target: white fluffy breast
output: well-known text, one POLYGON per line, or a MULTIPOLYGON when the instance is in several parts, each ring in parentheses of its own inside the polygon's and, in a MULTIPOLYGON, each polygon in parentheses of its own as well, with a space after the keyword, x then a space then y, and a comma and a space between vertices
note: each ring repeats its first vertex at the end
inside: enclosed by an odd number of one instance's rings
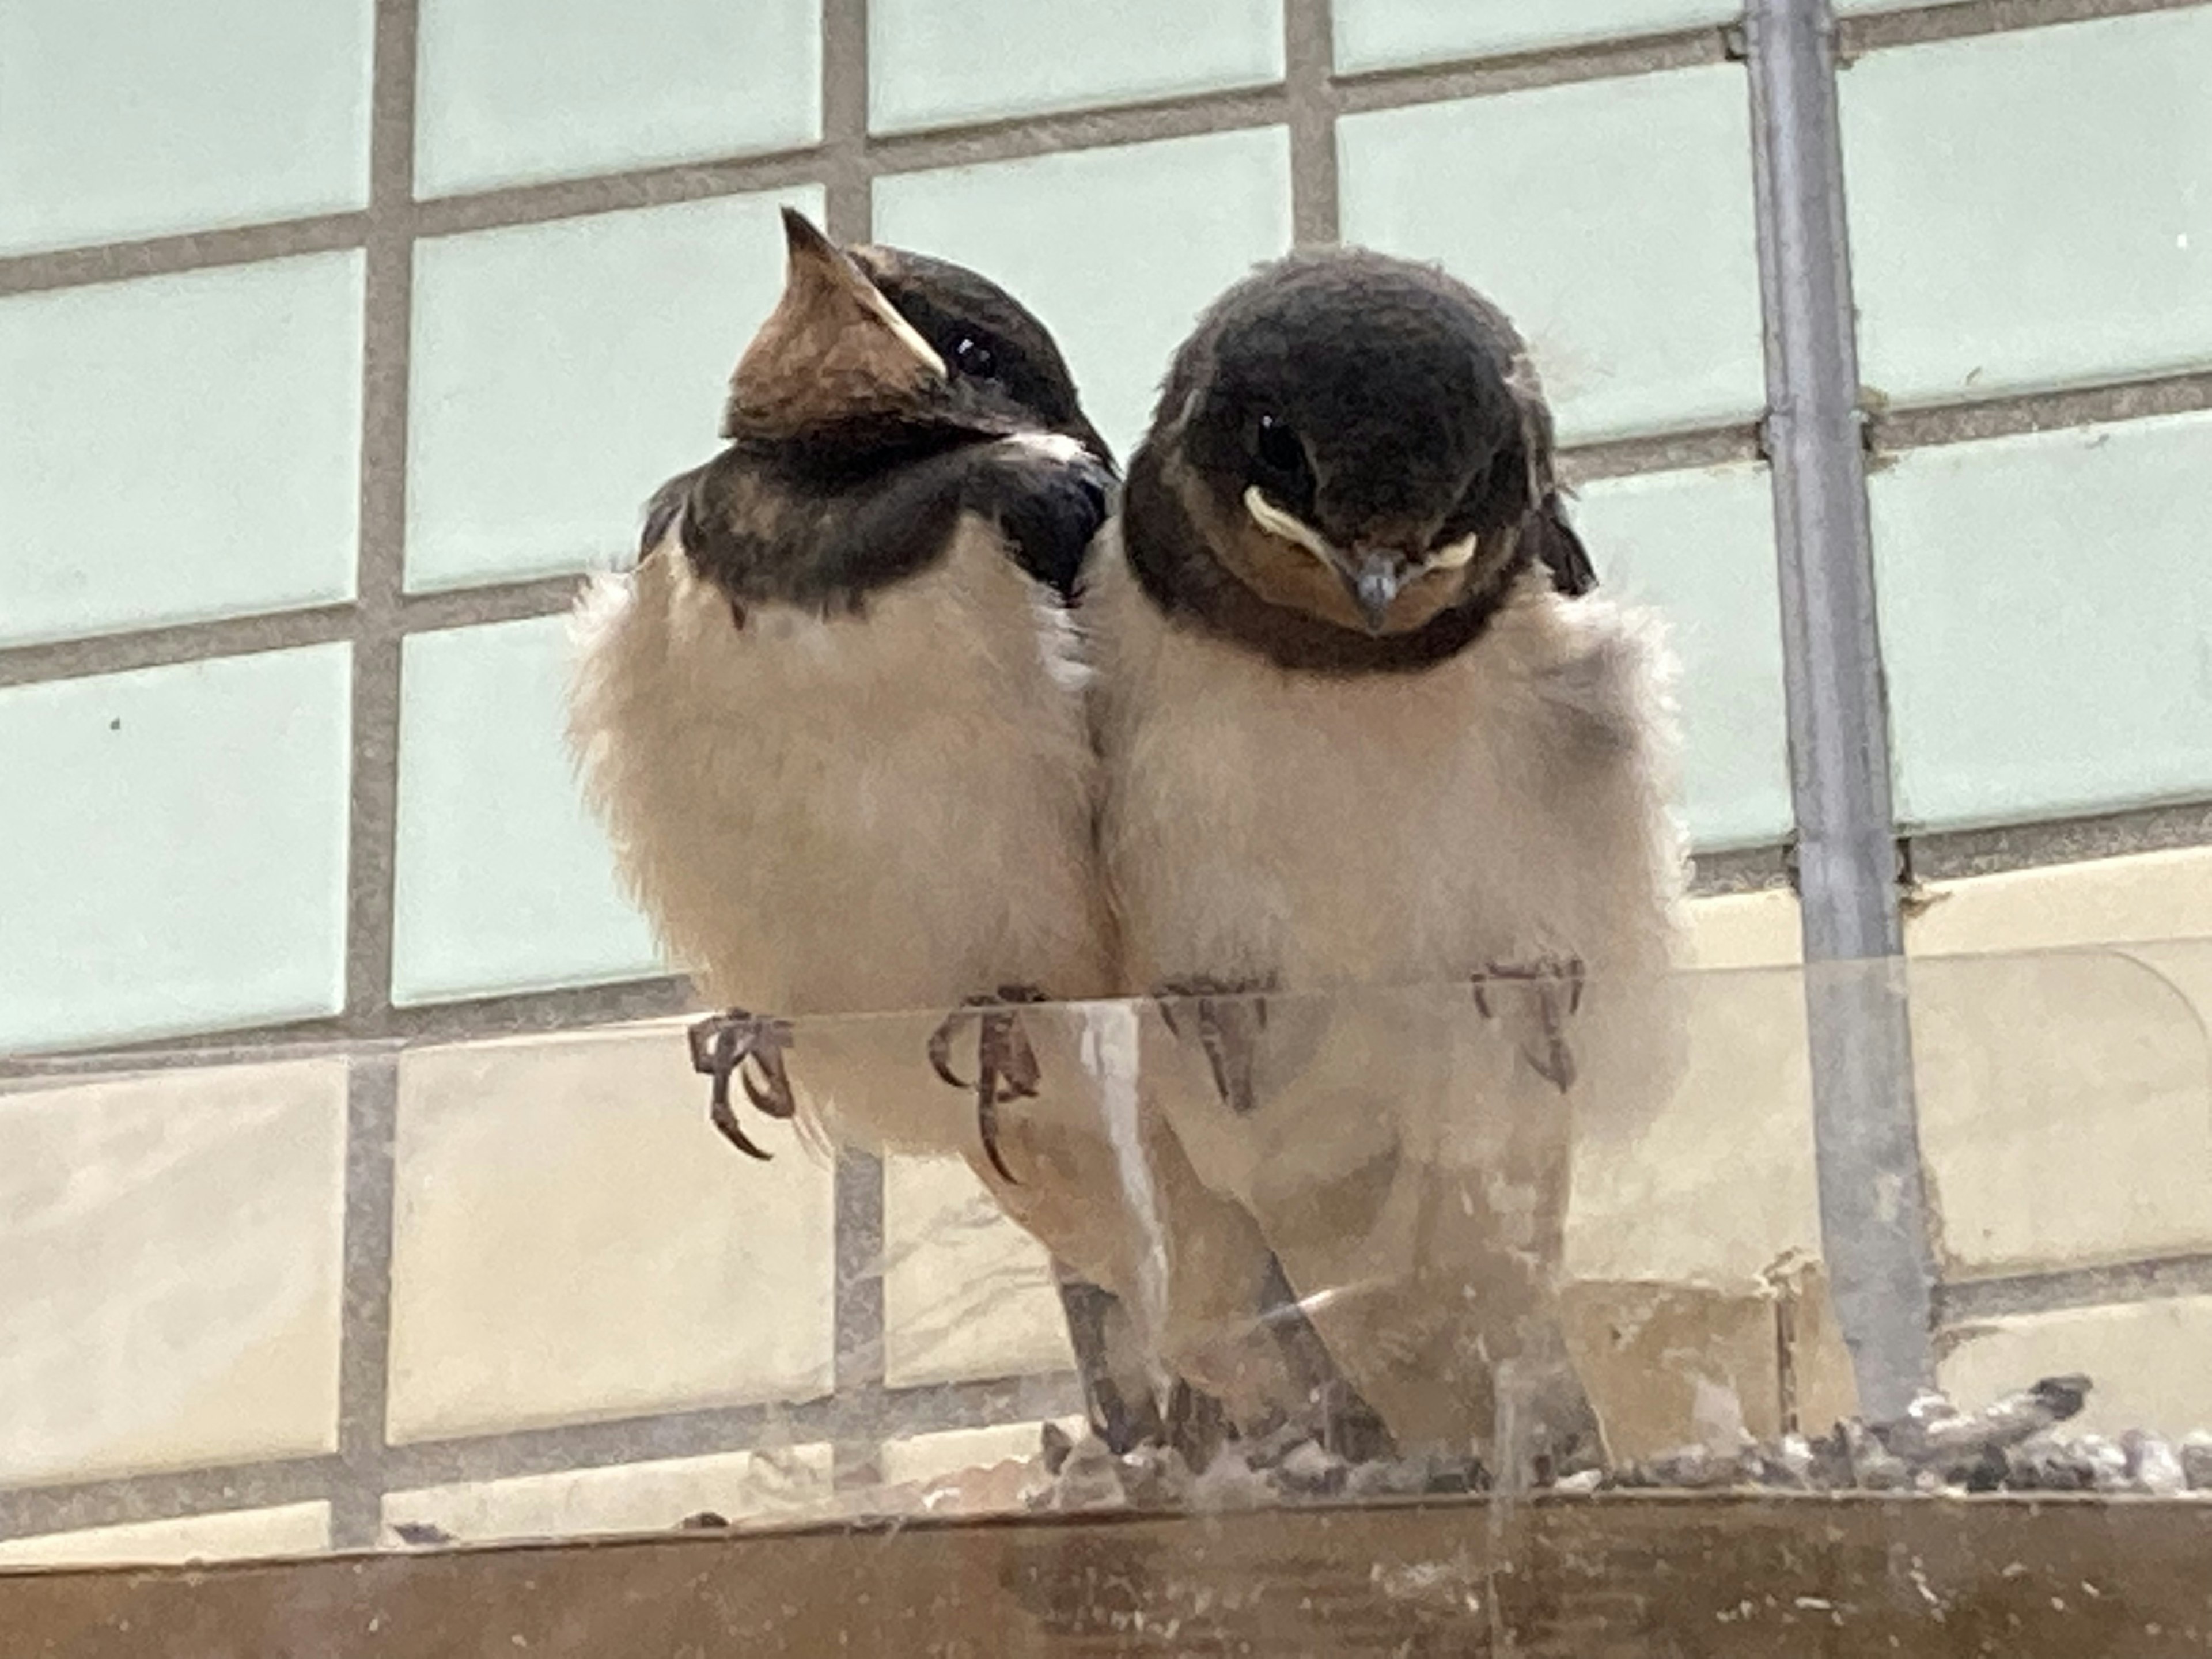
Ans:
MULTIPOLYGON (((1095 636, 1105 869, 1122 930, 1125 978, 1141 987, 1191 979, 1275 987, 1263 1024, 1244 1023, 1245 1109, 1227 1103, 1197 1013, 1146 1023, 1142 1097, 1203 1187, 1232 1200, 1279 1261, 1344 1372, 1404 1443, 1483 1444, 1492 1431, 1498 1367, 1547 1360, 1549 1271, 1559 1257, 1576 1133, 1632 1131, 1669 1097, 1682 1054, 1670 979, 1683 859, 1668 800, 1672 742, 1662 651, 1653 621, 1601 599, 1564 599, 1532 575, 1470 648, 1418 672, 1334 677, 1294 672, 1160 613, 1109 537, 1095 548, 1085 623, 1095 636), (1567 1093, 1529 1062, 1553 1012, 1528 986, 1501 986, 1480 1004, 1469 981, 1489 967, 1579 957, 1586 989, 1561 1024, 1576 1066, 1567 1093)), ((1164 1253, 1171 1262, 1204 1261, 1210 1240, 1175 1237, 1164 1253)))
MULTIPOLYGON (((1665 654, 1654 619, 1601 599, 1565 599, 1531 575, 1473 647, 1420 672, 1335 677, 1290 672, 1189 625, 1172 623, 1141 592, 1110 540, 1097 550, 1085 623, 1094 633, 1100 684, 1097 721, 1104 769, 1103 858, 1124 939, 1124 976, 1140 987, 1194 978, 1283 987, 1464 982, 1490 964, 1580 957, 1591 987, 1580 1029, 1586 1073, 1616 1054, 1632 1070, 1646 1042, 1665 1048, 1652 996, 1674 957, 1684 858, 1668 802, 1673 749, 1665 654)), ((1656 1046, 1644 1055, 1656 1074, 1668 1069, 1656 1046)))
POLYGON ((942 562, 868 599, 860 615, 823 617, 775 605, 749 607, 740 627, 724 593, 696 575, 672 538, 632 573, 598 579, 577 606, 571 735, 587 795, 610 831, 623 873, 674 957, 717 1002, 781 1014, 945 1007, 1003 984, 1034 984, 1057 996, 1091 996, 1105 988, 1091 838, 1092 762, 1082 725, 1079 675, 1067 629, 980 521, 965 520, 942 562))
POLYGON ((1464 976, 1486 963, 1547 951, 1644 955, 1662 943, 1681 858, 1665 796, 1672 744, 1654 622, 1602 599, 1565 600, 1531 577, 1475 646, 1423 672, 1340 677, 1292 672, 1191 627, 1172 624, 1144 597, 1115 550, 1104 548, 1085 619, 1096 635, 1101 678, 1099 732, 1107 773, 1106 846, 1109 877, 1128 925, 1133 964, 1144 976, 1273 977, 1285 984, 1406 982, 1464 976))

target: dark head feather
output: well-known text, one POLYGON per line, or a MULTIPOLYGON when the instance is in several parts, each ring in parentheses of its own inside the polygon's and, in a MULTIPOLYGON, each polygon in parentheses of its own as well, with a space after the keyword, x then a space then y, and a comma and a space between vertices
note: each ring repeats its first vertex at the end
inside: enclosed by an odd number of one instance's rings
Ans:
POLYGON ((1127 557, 1146 589, 1158 602, 1292 666, 1350 672, 1413 669, 1463 648, 1479 635, 1522 570, 1540 563, 1561 592, 1584 593, 1596 580, 1554 483, 1552 421, 1521 338, 1498 308, 1440 270, 1356 249, 1303 252, 1261 268, 1217 301, 1173 361, 1150 433, 1133 463, 1124 522, 1127 557))

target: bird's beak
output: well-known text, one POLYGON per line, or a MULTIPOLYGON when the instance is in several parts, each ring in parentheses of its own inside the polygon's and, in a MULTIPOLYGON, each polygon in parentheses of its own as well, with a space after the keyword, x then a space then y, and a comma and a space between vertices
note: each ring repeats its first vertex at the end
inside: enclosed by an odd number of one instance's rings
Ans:
POLYGON ((787 207, 782 214, 787 241, 787 279, 778 306, 746 349, 732 378, 723 436, 781 437, 836 421, 911 407, 948 379, 943 358, 890 304, 860 265, 801 214, 787 207))
POLYGON ((1368 630, 1374 635, 1383 632, 1390 608, 1410 577, 1413 568, 1401 555, 1386 550, 1360 553, 1338 568, 1368 630))

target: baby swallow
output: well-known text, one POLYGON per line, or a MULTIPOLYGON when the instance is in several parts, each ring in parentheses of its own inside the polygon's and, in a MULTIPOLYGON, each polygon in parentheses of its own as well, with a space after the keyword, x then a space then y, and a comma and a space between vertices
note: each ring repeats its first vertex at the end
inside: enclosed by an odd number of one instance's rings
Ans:
POLYGON ((1407 1443, 1489 1444, 1503 1376, 1558 1360, 1550 1290, 1565 1216, 1570 1120, 1627 1121, 1666 1095, 1673 1024, 1664 1007, 1684 860, 1667 803, 1670 731, 1655 625, 1603 598, 1553 478, 1553 424, 1523 344, 1500 312, 1442 271, 1358 250, 1301 253, 1261 269, 1218 301, 1175 358, 1149 434, 1130 465, 1121 518, 1093 550, 1085 625, 1095 639, 1103 861, 1121 926, 1124 981, 1159 993, 1167 1026, 1146 1054, 1147 1105, 1167 1119, 1190 1166, 1255 1224, 1240 1252, 1216 1237, 1202 1248, 1258 1297, 1286 1282, 1263 1320, 1334 1357, 1339 1421, 1407 1443))
MULTIPOLYGON (((727 1104, 726 1079, 740 1066, 753 1103, 780 1117, 794 1110, 784 1055, 792 1016, 1026 1000, 1096 994, 1106 967, 1087 851, 1091 793, 1072 640, 1061 611, 1083 549, 1104 514, 1111 467, 1050 336, 1011 297, 971 271, 893 249, 838 247, 787 209, 787 286, 732 378, 718 457, 665 484, 650 502, 636 570, 595 581, 578 606, 581 657, 571 717, 587 794, 607 823, 623 872, 673 953, 730 1012, 694 1030, 695 1059, 716 1076, 716 1125, 741 1149, 759 1156, 727 1104)), ((1034 1088, 1034 1060, 1003 1015, 978 1014, 985 1118, 1001 1095, 1034 1088)), ((949 1073, 949 1028, 932 1045, 932 1061, 949 1073)))
POLYGON ((897 249, 836 246, 801 216, 787 210, 787 288, 734 371, 717 456, 668 483, 652 499, 635 569, 596 579, 580 603, 570 730, 588 797, 610 831, 621 872, 674 957, 726 1012, 693 1028, 694 1063, 712 1076, 714 1124, 741 1151, 763 1158, 731 1105, 731 1076, 766 1114, 795 1115, 794 1077, 841 1136, 887 1148, 962 1152, 1008 1208, 1079 1273, 1127 1247, 1112 1231, 1109 1153, 1043 1124, 1019 1126, 1032 1166, 1019 1182, 1001 1145, 1000 1106, 1038 1096, 1042 1067, 1014 1008, 1041 998, 1092 999, 1110 990, 1111 951, 1095 859, 1095 767, 1066 604, 1085 548, 1107 511, 1113 466, 1045 327, 1007 294, 972 271, 897 249), (796 1025, 799 1017, 899 1010, 958 1011, 925 1043, 898 1021, 796 1025), (919 1070, 924 1061, 975 1102, 965 1125, 929 1103, 951 1097, 919 1070), (1079 1191, 1092 1179, 1107 1182, 1103 1209, 1079 1191), (885 1060, 880 1030, 912 1047, 885 1060), (974 1035, 974 1076, 953 1052, 974 1035))

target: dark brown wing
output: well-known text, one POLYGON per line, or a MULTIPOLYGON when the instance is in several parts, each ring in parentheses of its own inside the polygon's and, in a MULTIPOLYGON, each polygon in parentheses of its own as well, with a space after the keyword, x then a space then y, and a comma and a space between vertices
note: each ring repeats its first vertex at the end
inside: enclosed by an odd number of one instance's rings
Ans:
POLYGON ((1583 544, 1567 521, 1560 498, 1555 492, 1547 495, 1540 508, 1528 519, 1522 533, 1528 541, 1532 556, 1549 571, 1556 591, 1571 597, 1580 597, 1598 586, 1597 574, 1583 544))

